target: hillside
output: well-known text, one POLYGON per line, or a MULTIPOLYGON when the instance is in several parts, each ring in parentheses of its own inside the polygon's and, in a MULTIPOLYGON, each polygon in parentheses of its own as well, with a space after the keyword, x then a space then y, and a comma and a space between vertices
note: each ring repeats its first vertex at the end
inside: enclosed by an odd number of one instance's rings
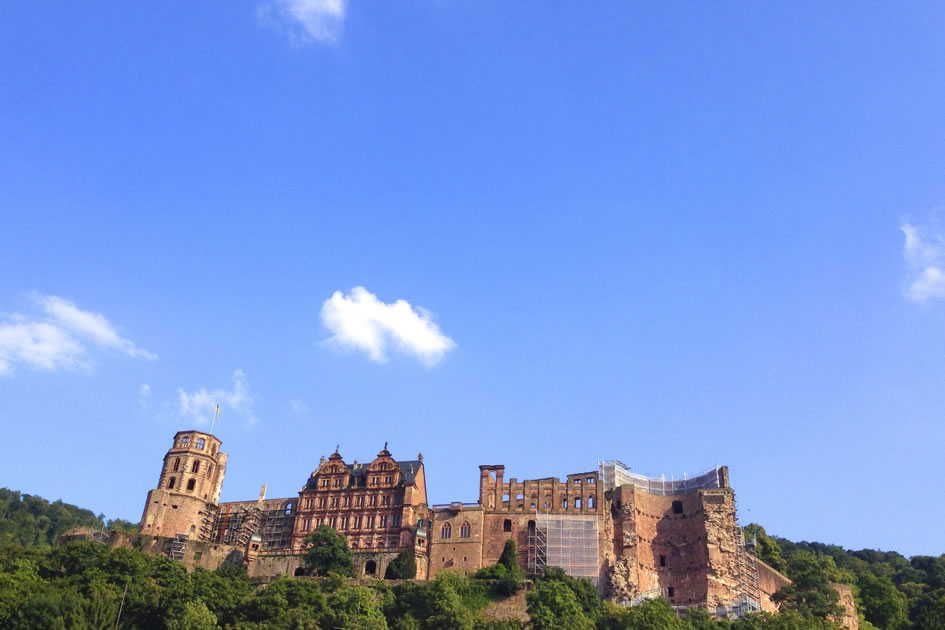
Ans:
POLYGON ((74 542, 61 548, 51 546, 56 537, 73 527, 133 529, 135 525, 121 520, 108 521, 86 509, 2 488, 0 492, 0 626, 14 628, 55 627, 112 627, 125 583, 129 585, 122 627, 189 628, 230 628, 327 627, 322 624, 354 621, 369 628, 457 628, 507 630, 514 628, 665 628, 669 630, 747 630, 757 628, 833 628, 837 599, 830 583, 848 584, 852 588, 865 630, 875 627, 891 630, 945 630, 945 555, 905 557, 898 553, 869 550, 852 551, 830 544, 791 541, 768 535, 759 524, 745 527, 747 535, 756 539, 758 556, 793 579, 794 583, 777 594, 786 612, 774 618, 760 613, 735 622, 712 621, 701 611, 680 620, 662 600, 625 610, 598 601, 590 584, 553 573, 531 585, 525 605, 520 594, 507 601, 491 582, 449 573, 430 582, 407 582, 391 587, 381 580, 366 586, 343 580, 278 580, 262 589, 255 589, 241 569, 229 567, 213 572, 198 570, 188 575, 176 561, 146 556, 132 549, 110 549, 93 541, 74 542), (523 605, 528 607, 530 622, 522 619, 523 605))

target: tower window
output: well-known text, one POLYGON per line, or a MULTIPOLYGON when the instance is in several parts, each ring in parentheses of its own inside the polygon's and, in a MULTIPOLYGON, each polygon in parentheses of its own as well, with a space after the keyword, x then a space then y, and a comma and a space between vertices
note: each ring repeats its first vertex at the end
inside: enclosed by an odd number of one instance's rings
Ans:
POLYGON ((171 477, 168 482, 168 489, 173 489, 175 486, 176 478, 172 477, 171 477))
POLYGON ((173 467, 173 471, 176 472, 179 470, 180 462, 180 457, 176 458, 173 467))
POLYGON ((675 514, 683 514, 683 506, 682 501, 672 501, 672 512, 675 514))
POLYGON ((184 447, 188 447, 190 443, 190 439, 189 436, 183 436, 181 440, 181 446, 184 447))
POLYGON ((512 521, 509 519, 505 519, 503 525, 503 531, 506 532, 511 532, 512 530, 512 521))
POLYGON ((202 450, 203 450, 205 445, 205 441, 204 438, 199 438, 196 443, 196 448, 202 450))
POLYGON ((664 555, 660 555, 659 558, 659 563, 661 567, 665 567, 666 565, 666 556, 664 555))
POLYGON ((192 465, 192 473, 198 473, 199 471, 200 462, 198 461, 194 461, 192 465))
POLYGON ((673 586, 669 586, 668 589, 668 594, 669 598, 673 598, 675 594, 675 590, 673 586))
POLYGON ((449 539, 451 536, 451 527, 450 523, 445 523, 441 529, 441 538, 445 539, 449 539))
POLYGON ((187 484, 187 490, 189 491, 193 491, 195 486, 195 481, 194 479, 190 479, 187 484))

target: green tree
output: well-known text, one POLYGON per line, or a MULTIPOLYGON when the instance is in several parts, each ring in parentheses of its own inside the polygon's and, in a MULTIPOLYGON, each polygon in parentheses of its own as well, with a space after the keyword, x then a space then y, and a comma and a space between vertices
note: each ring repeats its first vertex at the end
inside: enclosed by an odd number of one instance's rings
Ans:
POLYGON ((344 536, 339 534, 331 527, 327 525, 320 525, 304 539, 305 550, 304 559, 307 568, 323 576, 331 572, 346 576, 353 576, 353 555, 344 536))
POLYGON ((438 575, 430 588, 430 593, 428 615, 423 623, 424 630, 472 630, 476 616, 464 605, 456 587, 462 585, 461 575, 457 576, 451 572, 445 572, 438 575))
POLYGON ((908 612, 906 596, 898 590, 888 577, 877 577, 869 572, 864 572, 858 576, 856 584, 859 595, 859 601, 860 613, 871 623, 885 630, 896 630, 908 625, 908 612))
POLYGON ((329 595, 325 613, 320 621, 321 626, 327 628, 358 628, 362 630, 388 630, 387 622, 380 608, 373 600, 373 590, 364 587, 357 586, 342 588, 329 595))
POLYGON ((781 604, 782 609, 794 611, 805 617, 817 617, 825 619, 842 615, 844 611, 843 607, 838 605, 839 595, 830 585, 829 574, 836 569, 832 556, 818 555, 811 551, 799 551, 791 556, 788 562, 788 571, 793 583, 780 589, 772 596, 772 600, 781 604))
POLYGON ((196 599, 188 602, 184 605, 181 613, 175 618, 169 620, 167 624, 168 630, 216 630, 218 627, 216 617, 200 599, 196 599))
POLYGON ((558 580, 539 580, 526 596, 527 610, 534 630, 585 630, 594 628, 594 624, 585 614, 576 596, 564 581, 558 580))
POLYGON ((512 538, 505 541, 502 553, 497 563, 498 564, 504 566, 508 571, 519 567, 518 563, 516 543, 512 538))
POLYGON ((412 549, 405 549, 398 554, 388 566, 385 572, 384 579, 415 579, 417 570, 415 557, 412 549))
POLYGON ((757 543, 756 552, 757 557, 781 573, 785 573, 787 569, 787 564, 782 555, 780 546, 776 540, 767 535, 763 527, 755 523, 752 523, 743 528, 746 539, 755 539, 757 543))

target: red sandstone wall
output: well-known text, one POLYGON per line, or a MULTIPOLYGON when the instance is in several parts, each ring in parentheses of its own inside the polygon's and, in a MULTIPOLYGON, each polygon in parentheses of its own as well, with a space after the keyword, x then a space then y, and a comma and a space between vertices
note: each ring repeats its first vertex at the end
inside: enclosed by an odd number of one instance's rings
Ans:
POLYGON ((781 588, 790 584, 791 582, 788 578, 759 559, 757 562, 759 571, 759 581, 761 593, 761 602, 762 610, 766 612, 775 613, 778 611, 778 605, 771 601, 771 596, 781 588))

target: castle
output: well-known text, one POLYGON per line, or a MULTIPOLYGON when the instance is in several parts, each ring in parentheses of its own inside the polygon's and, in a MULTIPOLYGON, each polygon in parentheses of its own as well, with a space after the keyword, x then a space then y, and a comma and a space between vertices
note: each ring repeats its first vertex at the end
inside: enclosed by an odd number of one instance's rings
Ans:
POLYGON ((304 538, 323 523, 345 536, 354 554, 356 573, 382 579, 389 563, 405 549, 414 553, 418 579, 429 579, 445 569, 470 573, 497 562, 507 539, 516 540, 520 565, 529 576, 555 565, 573 576, 591 578, 605 596, 626 606, 660 595, 678 607, 702 607, 719 616, 736 616, 752 610, 777 611, 769 596, 789 581, 755 557, 752 543, 746 543, 737 524, 735 502, 726 467, 717 467, 699 476, 669 481, 636 475, 618 460, 604 461, 587 472, 530 480, 506 479, 504 465, 480 465, 478 502, 428 505, 422 453, 412 460, 395 460, 386 445, 371 461, 346 463, 337 449, 311 473, 296 497, 268 499, 265 485, 256 501, 218 502, 228 459, 218 438, 203 431, 178 431, 164 459, 157 487, 148 493, 140 529, 150 553, 164 553, 188 565, 212 568, 226 562, 244 564, 251 576, 302 575, 304 538))

